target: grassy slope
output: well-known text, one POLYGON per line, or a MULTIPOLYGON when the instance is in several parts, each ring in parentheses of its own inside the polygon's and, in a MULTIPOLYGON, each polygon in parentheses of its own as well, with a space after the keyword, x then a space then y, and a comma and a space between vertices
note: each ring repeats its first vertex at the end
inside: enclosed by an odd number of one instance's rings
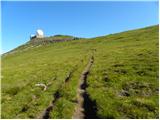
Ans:
POLYGON ((53 99, 53 94, 57 90, 59 90, 62 97, 56 102, 56 106, 51 113, 51 118, 71 118, 74 110, 76 97, 76 91, 80 75, 88 61, 93 49, 97 49, 94 53, 95 62, 94 62, 87 81, 89 86, 88 86, 87 90, 91 98, 96 101, 97 107, 97 113, 100 118, 158 118, 158 26, 155 26, 142 29, 105 36, 95 38, 86 40, 71 41, 45 45, 43 46, 31 47, 25 50, 20 50, 14 53, 2 56, 2 118, 36 118, 41 115, 41 114, 53 99), (38 83, 44 83, 46 84, 51 83, 46 91, 44 91, 34 85, 38 83), (74 71, 69 81, 66 86, 64 81, 68 74, 68 73, 74 69, 74 71))

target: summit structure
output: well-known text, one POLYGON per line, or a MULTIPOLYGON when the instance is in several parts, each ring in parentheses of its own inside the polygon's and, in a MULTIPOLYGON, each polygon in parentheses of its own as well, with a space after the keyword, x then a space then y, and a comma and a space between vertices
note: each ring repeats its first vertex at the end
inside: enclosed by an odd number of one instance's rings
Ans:
POLYGON ((40 29, 39 28, 36 32, 36 38, 43 38, 44 36, 44 34, 42 30, 40 29))
POLYGON ((39 29, 37 29, 36 34, 37 35, 33 35, 33 33, 30 37, 30 39, 37 38, 44 38, 44 34, 43 30, 39 29))

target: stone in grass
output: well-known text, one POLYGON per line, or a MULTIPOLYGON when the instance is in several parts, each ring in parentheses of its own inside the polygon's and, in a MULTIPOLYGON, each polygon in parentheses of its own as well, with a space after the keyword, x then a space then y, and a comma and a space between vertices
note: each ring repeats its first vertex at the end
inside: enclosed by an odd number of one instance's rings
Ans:
POLYGON ((123 90, 118 94, 121 96, 129 97, 130 95, 128 91, 124 90, 123 90))

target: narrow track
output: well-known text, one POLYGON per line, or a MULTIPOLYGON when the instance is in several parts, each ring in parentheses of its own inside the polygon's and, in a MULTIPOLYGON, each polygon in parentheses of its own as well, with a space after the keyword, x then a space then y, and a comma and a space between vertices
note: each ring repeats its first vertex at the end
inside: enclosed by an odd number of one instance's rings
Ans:
POLYGON ((86 67, 82 73, 80 77, 78 90, 77 91, 77 104, 75 108, 75 111, 72 117, 74 119, 94 118, 99 118, 96 115, 96 110, 97 112, 96 106, 96 102, 91 100, 89 96, 89 95, 86 90, 87 86, 87 77, 91 68, 92 65, 94 61, 94 57, 92 55, 86 67))
POLYGON ((53 96, 54 96, 54 99, 46 109, 43 113, 41 117, 43 119, 49 119, 50 117, 50 113, 53 108, 56 101, 61 97, 58 89, 53 96))
POLYGON ((75 65, 75 66, 68 74, 65 80, 65 83, 68 83, 70 80, 74 72, 78 69, 78 65, 75 65))
POLYGON ((48 107, 45 109, 41 115, 41 116, 38 117, 38 119, 50 119, 50 113, 53 109, 55 105, 55 104, 62 96, 60 94, 60 89, 62 89, 67 83, 68 85, 68 81, 69 82, 71 78, 73 73, 77 70, 77 65, 73 68, 74 69, 70 71, 66 77, 64 81, 64 85, 63 83, 59 88, 53 95, 53 99, 50 103, 48 107))

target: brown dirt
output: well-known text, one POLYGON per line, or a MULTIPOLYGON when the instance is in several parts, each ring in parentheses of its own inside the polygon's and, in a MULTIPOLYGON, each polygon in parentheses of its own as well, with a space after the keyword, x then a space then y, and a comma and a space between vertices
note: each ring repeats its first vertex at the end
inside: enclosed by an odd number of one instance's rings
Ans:
MULTIPOLYGON (((89 62, 86 67, 82 73, 80 77, 78 90, 77 91, 77 105, 76 105, 74 113, 72 117, 73 119, 77 119, 92 118, 97 118, 96 115, 96 107, 94 110, 93 105, 94 102, 92 101, 91 100, 87 92, 86 93, 87 81, 86 83, 87 77, 88 75, 92 65, 94 61, 94 57, 92 55, 89 61, 89 62), (89 105, 91 106, 88 106, 89 105)), ((94 103, 94 107, 96 106, 94 103)))

